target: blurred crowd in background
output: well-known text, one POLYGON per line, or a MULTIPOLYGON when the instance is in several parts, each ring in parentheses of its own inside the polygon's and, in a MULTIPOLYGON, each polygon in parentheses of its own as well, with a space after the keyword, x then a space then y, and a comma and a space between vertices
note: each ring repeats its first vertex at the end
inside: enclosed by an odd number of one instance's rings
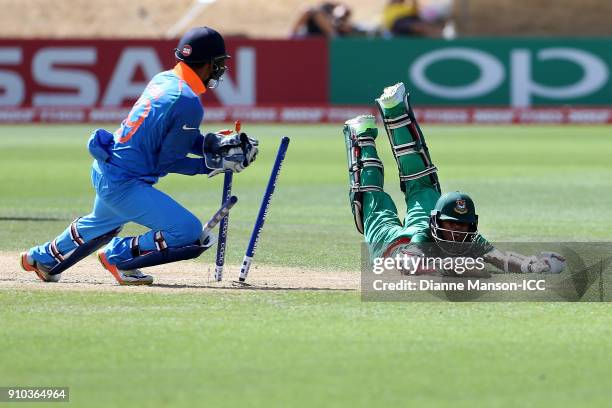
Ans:
POLYGON ((385 38, 397 36, 413 38, 447 38, 489 36, 553 36, 564 37, 587 36, 612 36, 612 0, 606 0, 400 0, 142 0, 105 0, 92 7, 92 0, 0 0, 0 38, 177 38, 192 25, 206 25, 214 27, 226 36, 263 39, 300 38, 314 36, 321 38, 339 38, 354 36, 385 38))
POLYGON ((398 36, 427 37, 452 39, 456 37, 455 25, 451 18, 453 7, 453 0, 388 0, 382 11, 382 20, 377 26, 367 26, 353 21, 351 8, 344 3, 326 1, 314 6, 305 8, 294 23, 290 34, 292 38, 299 38, 313 36, 323 36, 327 38, 357 36, 377 36, 387 38, 398 36))

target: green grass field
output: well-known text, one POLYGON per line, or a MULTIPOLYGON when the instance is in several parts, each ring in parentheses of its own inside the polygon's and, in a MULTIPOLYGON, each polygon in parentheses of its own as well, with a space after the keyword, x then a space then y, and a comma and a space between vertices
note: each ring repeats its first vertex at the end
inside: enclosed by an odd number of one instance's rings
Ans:
MULTIPOLYGON (((116 293, 100 292, 0 290, 0 386, 50 385, 71 386, 71 404, 77 406, 465 406, 509 407, 522 406, 608 406, 612 396, 612 309, 609 304, 529 303, 363 303, 357 292, 321 291, 214 291, 166 293, 133 293, 127 288, 116 293)), ((469 192, 476 202, 481 231, 491 240, 611 240, 612 209, 612 133, 609 127, 424 127, 429 146, 445 190, 460 189, 469 192)), ((232 214, 227 263, 240 263, 281 135, 293 137, 259 246, 256 263, 358 273, 360 248, 348 203, 344 143, 339 126, 252 126, 245 129, 261 140, 261 153, 252 168, 235 177, 234 190, 240 200, 232 214)), ((0 131, 0 251, 18 251, 55 236, 77 215, 88 212, 93 199, 86 142, 90 126, 1 126, 0 131)), ((222 178, 169 176, 158 185, 203 219, 219 206, 222 178)), ((396 169, 384 134, 378 146, 386 166, 386 189, 401 203, 396 169)), ((215 254, 210 250, 201 260, 212 263, 215 254)), ((129 226, 126 233, 140 231, 141 227, 129 226)))

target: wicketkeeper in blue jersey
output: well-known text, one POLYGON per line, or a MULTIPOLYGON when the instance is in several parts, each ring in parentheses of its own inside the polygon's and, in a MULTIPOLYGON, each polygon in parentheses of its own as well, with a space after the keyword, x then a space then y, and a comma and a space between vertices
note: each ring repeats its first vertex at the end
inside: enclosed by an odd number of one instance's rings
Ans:
POLYGON ((57 238, 22 253, 20 261, 24 270, 35 272, 40 279, 46 282, 58 282, 62 272, 98 249, 99 260, 121 285, 151 284, 154 277, 140 273, 139 268, 195 258, 215 243, 214 235, 203 231, 202 223, 196 216, 169 196, 154 187, 158 180, 169 173, 215 175, 226 171, 239 172, 255 160, 258 142, 241 132, 226 136, 215 133, 200 134, 199 127, 205 114, 199 96, 218 84, 226 70, 225 63, 228 57, 222 36, 210 27, 194 28, 184 35, 175 50, 176 66, 171 70, 159 73, 149 83, 125 120, 114 134, 99 128, 89 138, 89 150, 94 158, 91 177, 96 194, 92 212, 75 220, 57 238), (151 229, 142 235, 130 237, 119 237, 122 226, 130 221, 151 229), (190 153, 201 157, 186 157, 190 153))

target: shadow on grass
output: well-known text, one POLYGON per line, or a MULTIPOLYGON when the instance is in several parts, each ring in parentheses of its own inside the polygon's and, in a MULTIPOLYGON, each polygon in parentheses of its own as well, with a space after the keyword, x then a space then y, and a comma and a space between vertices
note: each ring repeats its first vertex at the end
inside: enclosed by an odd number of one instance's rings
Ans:
POLYGON ((25 217, 18 216, 8 217, 4 216, 0 216, 0 221, 68 221, 72 220, 70 218, 58 217, 35 217, 23 216, 25 217))
POLYGON ((354 291, 358 289, 342 288, 326 288, 304 287, 299 288, 297 287, 280 287, 260 286, 233 281, 231 286, 196 285, 182 284, 152 284, 151 287, 156 287, 174 289, 207 289, 230 290, 243 290, 266 291, 343 291, 347 292, 354 291))

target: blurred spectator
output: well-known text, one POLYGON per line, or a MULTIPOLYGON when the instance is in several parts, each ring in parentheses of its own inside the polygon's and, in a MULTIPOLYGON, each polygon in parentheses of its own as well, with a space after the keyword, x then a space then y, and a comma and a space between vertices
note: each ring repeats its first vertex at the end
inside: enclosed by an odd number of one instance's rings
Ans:
POLYGON ((318 6, 307 8, 300 16, 294 25, 291 34, 292 37, 316 36, 324 36, 329 38, 339 36, 345 36, 362 33, 351 21, 351 10, 344 4, 332 2, 324 2, 318 6))
POLYGON ((418 0, 389 0, 383 11, 383 29, 388 37, 389 35, 398 36, 412 36, 441 37, 444 26, 444 22, 437 18, 431 18, 423 19, 422 14, 418 0))

